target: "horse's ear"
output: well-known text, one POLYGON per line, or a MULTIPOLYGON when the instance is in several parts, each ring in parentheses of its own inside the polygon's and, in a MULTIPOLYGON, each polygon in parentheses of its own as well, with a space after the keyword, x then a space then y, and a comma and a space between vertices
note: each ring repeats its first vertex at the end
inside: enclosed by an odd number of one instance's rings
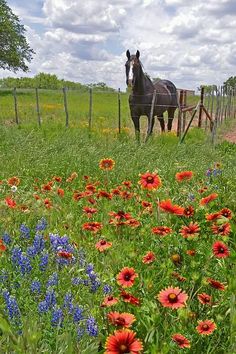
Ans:
POLYGON ((138 49, 136 53, 136 58, 139 59, 140 55, 140 53, 138 49))
POLYGON ((128 60, 130 60, 130 55, 131 57, 130 52, 128 49, 126 52, 126 57, 127 55, 128 60))

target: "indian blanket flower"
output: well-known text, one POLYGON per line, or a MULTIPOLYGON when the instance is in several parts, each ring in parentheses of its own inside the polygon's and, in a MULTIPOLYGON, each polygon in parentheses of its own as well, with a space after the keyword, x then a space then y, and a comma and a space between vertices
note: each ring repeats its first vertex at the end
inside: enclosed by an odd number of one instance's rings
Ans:
POLYGON ((193 176, 193 172, 191 171, 184 171, 176 173, 175 178, 178 182, 187 181, 185 180, 190 180, 193 176))
POLYGON ((105 348, 106 350, 104 354, 118 354, 125 353, 134 354, 138 354, 142 352, 143 348, 142 342, 140 340, 136 338, 136 334, 134 331, 127 329, 123 329, 121 330, 117 330, 106 339, 105 348))
POLYGON ((7 184, 10 186, 18 186, 20 183, 20 179, 18 177, 14 176, 12 177, 7 180, 7 184))
POLYGON ((128 328, 131 327, 131 326, 136 319, 134 315, 129 313, 128 313, 111 312, 107 314, 108 321, 112 324, 116 326, 128 328))
POLYGON ((226 244, 220 241, 216 241, 213 245, 212 248, 214 256, 218 258, 227 258, 230 254, 228 247, 226 244))
POLYGON ((12 208, 12 209, 16 207, 16 203, 12 198, 8 197, 6 197, 5 200, 6 205, 10 208, 12 208))
POLYGON ((213 234, 215 234, 223 236, 228 236, 230 234, 231 230, 231 225, 229 223, 225 223, 223 224, 213 224, 211 227, 211 231, 212 229, 213 234))
POLYGON ((180 216, 184 214, 184 208, 178 205, 173 205, 171 199, 166 199, 168 200, 164 200, 160 202, 159 203, 159 207, 164 211, 173 214, 178 215, 180 216))
POLYGON ((104 158, 106 159, 101 159, 99 163, 99 168, 103 170, 111 170, 113 169, 115 165, 115 161, 113 159, 109 158, 104 158))
POLYGON ((129 293, 123 290, 122 290, 120 294, 120 295, 124 302, 126 302, 136 306, 139 306, 140 304, 140 300, 136 297, 129 293))
POLYGON ((164 226, 157 226, 152 228, 152 233, 157 234, 155 235, 165 236, 171 233, 172 233, 172 229, 170 227, 164 226))
POLYGON ((102 223, 98 222, 86 222, 88 223, 84 223, 82 227, 83 230, 92 231, 90 232, 96 233, 101 230, 102 226, 103 227, 102 223))
POLYGON ((197 236, 198 236, 200 229, 199 224, 195 222, 196 223, 190 222, 190 224, 186 226, 182 226, 180 230, 180 234, 185 238, 187 238, 191 239, 197 236))
POLYGON ((206 214, 206 220, 209 221, 214 221, 220 218, 221 216, 220 212, 214 212, 216 213, 206 214))
POLYGON ((139 276, 138 275, 135 271, 134 268, 124 267, 119 273, 117 276, 117 283, 123 287, 132 287, 134 284, 135 278, 139 276))
POLYGON ((215 322, 211 320, 203 320, 205 321, 200 321, 198 322, 198 326, 196 328, 197 332, 201 335, 208 335, 212 334, 213 331, 217 328, 215 322))
POLYGON ((93 214, 97 213, 97 209, 96 208, 88 207, 83 207, 83 211, 89 218, 92 217, 93 214))
POLYGON ((197 296, 200 303, 206 305, 211 305, 212 303, 212 296, 209 295, 205 293, 200 293, 202 294, 198 294, 197 296))
POLYGON ((101 307, 109 307, 114 305, 118 303, 119 302, 118 298, 113 297, 115 296, 110 295, 108 296, 106 296, 103 301, 101 305, 101 307))
POLYGON ((205 197, 200 200, 200 205, 204 206, 205 205, 206 205, 210 202, 214 200, 218 197, 218 194, 217 193, 213 193, 205 197))
POLYGON ((103 239, 99 241, 98 241, 95 246, 98 251, 103 252, 107 249, 111 247, 112 246, 112 242, 109 242, 103 239))
POLYGON ((208 278, 207 281, 210 286, 218 290, 224 291, 225 289, 225 285, 222 283, 218 281, 211 278, 208 278))
POLYGON ((144 264, 149 264, 154 262, 156 258, 155 255, 152 251, 149 251, 143 256, 142 261, 144 264))
POLYGON ((169 307, 173 309, 175 309, 185 307, 186 302, 188 298, 188 295, 178 287, 169 287, 159 292, 161 293, 159 293, 157 296, 157 297, 161 304, 165 307, 169 307))
POLYGON ((181 348, 189 348, 191 347, 190 342, 186 337, 181 334, 177 333, 173 335, 172 336, 172 340, 181 348))
POLYGON ((172 274, 171 275, 179 281, 182 282, 186 281, 186 278, 182 276, 177 272, 172 272, 172 274))
POLYGON ((223 216, 229 219, 233 218, 232 217, 232 211, 231 210, 227 208, 222 208, 224 209, 221 209, 219 213, 223 216))
POLYGON ((158 174, 157 173, 153 173, 147 172, 144 174, 139 176, 141 177, 141 178, 139 182, 137 182, 141 185, 142 189, 153 190, 155 190, 159 188, 162 184, 161 180, 158 174))
POLYGON ((189 207, 184 208, 184 213, 182 214, 186 217, 192 217, 194 214, 194 208, 191 206, 187 206, 189 207))

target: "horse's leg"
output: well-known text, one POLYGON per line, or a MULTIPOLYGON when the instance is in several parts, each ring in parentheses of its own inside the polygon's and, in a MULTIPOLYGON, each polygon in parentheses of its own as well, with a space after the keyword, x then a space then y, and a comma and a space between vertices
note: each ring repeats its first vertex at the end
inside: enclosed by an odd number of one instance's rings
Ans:
POLYGON ((165 132, 165 124, 163 115, 159 117, 158 116, 159 123, 160 121, 161 131, 164 132, 165 132))
POLYGON ((168 126, 167 124, 168 131, 171 131, 172 127, 173 119, 174 119, 174 115, 176 108, 175 106, 174 108, 172 107, 168 109, 168 126))
POLYGON ((140 116, 132 116, 132 118, 135 130, 135 136, 137 141, 140 142, 140 116))

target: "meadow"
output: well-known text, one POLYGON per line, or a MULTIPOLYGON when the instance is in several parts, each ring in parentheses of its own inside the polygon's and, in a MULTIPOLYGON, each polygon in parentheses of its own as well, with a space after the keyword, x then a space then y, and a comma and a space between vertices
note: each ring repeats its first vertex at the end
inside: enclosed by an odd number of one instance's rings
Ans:
MULTIPOLYGON (((209 353, 236 353, 235 268, 235 237, 236 149, 234 144, 223 142, 213 146, 205 131, 192 128, 181 146, 175 133, 155 135, 145 144, 138 145, 135 141, 128 114, 125 94, 122 115, 125 128, 118 135, 116 121, 110 118, 116 102, 108 106, 104 93, 104 101, 97 99, 93 129, 88 131, 86 111, 75 108, 69 128, 65 129, 63 106, 58 112, 48 107, 44 113, 42 127, 38 129, 35 107, 29 112, 32 101, 27 94, 21 98, 28 101, 28 108, 20 114, 22 124, 16 126, 12 121, 15 113, 6 107, 1 111, 0 172, 0 233, 0 348, 3 353, 141 353, 153 354, 178 353, 183 352, 196 354, 209 353)), ((50 103, 45 92, 45 104, 60 104, 56 100, 50 103)), ((10 95, 0 98, 10 103, 10 95)))

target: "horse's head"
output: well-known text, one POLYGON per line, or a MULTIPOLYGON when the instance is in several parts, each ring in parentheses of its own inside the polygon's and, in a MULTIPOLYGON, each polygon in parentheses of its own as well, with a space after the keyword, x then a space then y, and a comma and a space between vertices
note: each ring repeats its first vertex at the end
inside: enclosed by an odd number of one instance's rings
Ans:
POLYGON ((127 86, 131 86, 132 87, 134 86, 139 74, 139 71, 141 67, 141 62, 139 61, 140 53, 137 49, 137 51, 135 55, 131 55, 128 49, 126 52, 127 60, 125 65, 126 71, 126 82, 127 86))

